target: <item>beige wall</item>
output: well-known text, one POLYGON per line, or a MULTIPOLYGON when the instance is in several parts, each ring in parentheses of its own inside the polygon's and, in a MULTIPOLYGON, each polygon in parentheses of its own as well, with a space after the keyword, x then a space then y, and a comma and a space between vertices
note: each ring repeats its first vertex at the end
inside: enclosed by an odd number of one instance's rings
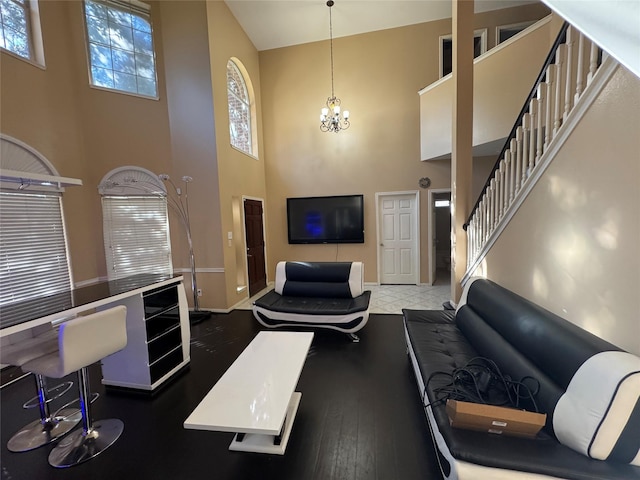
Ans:
MULTIPOLYGON (((422 164, 419 160, 419 117, 417 92, 429 79, 437 76, 437 51, 433 47, 438 35, 447 30, 447 21, 426 24, 343 38, 334 39, 335 93, 342 101, 343 108, 351 111, 351 128, 337 134, 321 132, 319 128, 320 110, 331 93, 329 42, 318 42, 259 53, 263 91, 263 126, 265 134, 267 188, 269 192, 268 217, 269 270, 271 277, 279 260, 356 260, 365 262, 365 282, 377 282, 377 255, 375 205, 375 192, 418 191, 418 180, 425 176, 432 178, 432 188, 448 188, 449 181, 449 163, 422 164), (286 197, 364 193, 365 201, 365 243, 342 245, 288 245, 286 227, 286 197)), ((421 250, 426 251, 427 216, 421 215, 421 250)), ((426 281, 426 255, 422 255, 422 282, 426 281)), ((427 195, 421 196, 421 211, 426 212, 427 195)))
MULTIPOLYGON (((450 161, 420 163, 420 119, 418 91, 438 78, 439 36, 451 33, 451 20, 443 20, 418 25, 334 39, 335 93, 342 101, 343 108, 351 111, 351 128, 337 134, 320 132, 318 120, 321 108, 331 92, 331 85, 328 41, 260 52, 263 118, 266 154, 266 179, 269 196, 267 212, 269 225, 267 241, 269 254, 268 271, 271 277, 279 260, 359 260, 365 262, 365 282, 377 282, 377 257, 375 192, 417 191, 420 177, 431 177, 431 188, 450 188, 450 161), (290 197, 362 193, 365 197, 365 243, 357 245, 288 245, 286 227, 286 198, 290 197)), ((486 26, 493 32, 496 25, 545 16, 549 9, 538 4, 507 10, 476 15, 476 26, 486 26)), ((420 191, 420 251, 427 252, 428 207, 426 191, 420 191)), ((428 282, 428 255, 421 256, 421 282, 428 282)), ((488 41, 494 41, 491 33, 488 41)))
MULTIPOLYGON (((540 71, 560 26, 548 16, 526 35, 509 41, 491 50, 474 61, 474 121, 473 146, 486 144, 507 137, 540 71), (516 67, 518 75, 513 74, 516 67), (522 62, 523 57, 529 61, 522 62)), ((451 154, 451 115, 453 100, 453 87, 452 78, 448 76, 420 92, 421 160, 428 160, 451 154)))
MULTIPOLYGON (((223 253, 223 244, 220 236, 221 224, 219 177, 217 163, 214 107, 210 66, 209 37, 205 2, 187 1, 174 1, 159 3, 162 28, 162 37, 165 64, 172 161, 171 171, 167 172, 182 186, 180 180, 185 174, 195 179, 188 187, 191 227, 197 271, 198 288, 202 290, 201 307, 226 304, 223 253)), ((186 279, 190 278, 188 251, 185 230, 173 211, 171 217, 172 246, 174 267, 185 272, 186 279)))
MULTIPOLYGON (((183 174, 195 177, 189 191, 199 285, 204 291, 201 307, 227 309, 246 296, 235 289, 246 278, 241 206, 243 196, 265 200, 268 274, 272 280, 276 262, 283 259, 362 260, 366 263, 366 282, 376 282, 377 258, 375 204, 375 192, 417 191, 419 177, 430 176, 433 188, 449 188, 450 177, 449 161, 436 161, 426 165, 419 161, 419 105, 416 93, 438 77, 438 36, 451 33, 450 21, 439 21, 334 40, 336 93, 352 112, 353 127, 337 135, 318 131, 319 110, 330 93, 329 46, 327 41, 258 53, 222 1, 151 1, 157 57, 159 101, 89 88, 81 2, 53 1, 41 2, 41 15, 47 67, 43 70, 1 52, 0 130, 38 149, 65 176, 81 178, 85 186, 68 189, 63 198, 75 281, 93 281, 106 276, 98 183, 109 170, 126 165, 137 165, 179 179, 183 174), (286 196, 364 193, 366 240, 364 245, 288 246, 286 236, 286 196), (230 147, 226 93, 226 64, 230 57, 238 58, 252 79, 258 119, 258 158, 250 157, 230 147), (233 232, 233 242, 227 242, 227 232, 233 232)), ((188 268, 185 238, 176 217, 170 216, 175 266, 179 270, 188 268)), ((485 24, 513 23, 516 10, 481 15, 485 24)), ((421 191, 421 251, 426 251, 427 225, 427 191, 421 191)), ((427 255, 421 255, 421 282, 427 282, 427 255)))
POLYGON ((493 156, 473 157, 473 176, 471 186, 472 190, 471 198, 474 203, 480 196, 496 162, 497 158, 497 155, 493 156))
POLYGON ((238 212, 243 196, 265 200, 267 196, 265 180, 265 160, 262 130, 262 90, 261 75, 258 52, 235 19, 224 2, 216 1, 207 1, 207 17, 209 32, 210 68, 215 109, 215 133, 217 147, 216 151, 219 174, 219 206, 221 214, 221 229, 216 233, 223 246, 224 268, 226 283, 226 306, 232 306, 246 297, 247 291, 237 292, 238 279, 242 278, 246 269, 245 242, 244 237, 238 234, 237 224, 241 219, 243 213, 238 212), (246 71, 252 84, 258 122, 258 158, 250 156, 231 147, 229 129, 226 72, 227 63, 232 57, 238 60, 246 71), (229 243, 227 236, 231 231, 234 239, 229 243), (234 206, 237 213, 234 220, 234 206))
MULTIPOLYGON (((226 232, 232 230, 232 195, 266 198, 263 161, 248 157, 230 148, 229 143, 226 91, 226 62, 232 55, 242 61, 252 79, 260 115, 260 77, 257 52, 223 2, 181 1, 151 2, 158 73, 158 100, 99 90, 89 87, 81 2, 53 1, 42 2, 40 9, 47 68, 41 69, 2 52, 0 130, 39 150, 63 176, 81 178, 85 185, 66 189, 64 203, 74 281, 92 281, 106 277, 100 201, 96 185, 113 168, 128 165, 142 166, 156 173, 169 173, 178 184, 184 174, 195 178, 189 189, 192 228, 200 288, 204 294, 200 306, 207 308, 226 308, 236 303, 236 270, 246 268, 236 262, 236 249, 244 250, 244 239, 237 235, 233 247, 227 247, 226 232)), ((188 276, 189 259, 185 233, 178 218, 170 213, 174 267, 188 276)))
POLYGON ((160 102, 127 95, 116 95, 89 87, 81 2, 49 1, 40 3, 40 15, 45 52, 46 68, 42 69, 1 52, 2 72, 1 131, 22 141, 35 148, 51 162, 61 175, 83 179, 84 186, 68 188, 63 199, 74 281, 90 281, 106 274, 102 235, 100 199, 97 190, 97 184, 105 173, 118 166, 136 164, 150 169, 167 168, 169 156, 168 126, 163 89, 162 45, 158 44, 158 59, 160 102))
POLYGON ((640 274, 640 138, 636 133, 640 128, 640 81, 621 66, 578 125, 523 205, 489 252, 484 266, 487 277, 511 289, 595 334, 629 351, 640 354, 640 298, 639 294, 640 274))

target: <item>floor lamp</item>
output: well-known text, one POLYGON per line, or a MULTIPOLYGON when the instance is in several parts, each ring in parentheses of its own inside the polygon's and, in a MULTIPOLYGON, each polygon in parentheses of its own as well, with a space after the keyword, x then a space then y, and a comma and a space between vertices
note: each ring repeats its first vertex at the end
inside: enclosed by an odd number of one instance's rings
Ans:
POLYGON ((167 188, 167 197, 168 203, 178 215, 185 230, 188 242, 191 274, 191 283, 193 298, 194 309, 189 314, 190 324, 197 324, 211 316, 213 312, 200 310, 197 284, 195 258, 193 248, 190 224, 190 220, 188 198, 188 184, 194 180, 189 176, 183 176, 181 179, 184 185, 184 196, 182 189, 173 182, 169 175, 165 174, 161 174, 157 176, 166 184, 170 185, 171 189, 167 188))

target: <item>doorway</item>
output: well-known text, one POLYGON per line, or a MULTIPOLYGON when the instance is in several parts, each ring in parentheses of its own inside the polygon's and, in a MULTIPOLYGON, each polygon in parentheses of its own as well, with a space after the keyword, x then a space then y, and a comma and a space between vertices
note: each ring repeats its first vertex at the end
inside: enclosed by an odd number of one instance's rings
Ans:
POLYGON ((418 284, 420 275, 419 264, 419 217, 418 213, 419 199, 419 192, 376 193, 378 254, 378 278, 380 284, 418 284))
POLYGON ((429 191, 429 231, 428 235, 429 269, 429 285, 450 284, 451 252, 451 189, 433 189, 429 191))
POLYGON ((244 199, 244 215, 246 250, 246 254, 249 294, 250 297, 267 287, 266 274, 265 253, 264 230, 263 205, 262 200, 248 199, 244 199))

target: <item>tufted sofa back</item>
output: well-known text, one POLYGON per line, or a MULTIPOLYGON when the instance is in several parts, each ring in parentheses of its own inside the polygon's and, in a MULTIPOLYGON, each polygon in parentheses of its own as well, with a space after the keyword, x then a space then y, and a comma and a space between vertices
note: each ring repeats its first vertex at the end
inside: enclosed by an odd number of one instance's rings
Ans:
POLYGON ((275 290, 278 294, 285 296, 308 297, 348 298, 356 298, 363 293, 363 262, 279 262, 276 267, 275 290))

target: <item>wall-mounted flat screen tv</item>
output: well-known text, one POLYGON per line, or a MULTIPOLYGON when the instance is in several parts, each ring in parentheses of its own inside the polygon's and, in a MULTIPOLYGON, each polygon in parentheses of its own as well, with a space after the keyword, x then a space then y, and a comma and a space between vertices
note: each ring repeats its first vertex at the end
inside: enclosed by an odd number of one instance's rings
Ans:
POLYGON ((354 243, 364 243, 364 204, 363 195, 346 195, 342 196, 307 197, 287 198, 288 240, 290 244, 354 243))

